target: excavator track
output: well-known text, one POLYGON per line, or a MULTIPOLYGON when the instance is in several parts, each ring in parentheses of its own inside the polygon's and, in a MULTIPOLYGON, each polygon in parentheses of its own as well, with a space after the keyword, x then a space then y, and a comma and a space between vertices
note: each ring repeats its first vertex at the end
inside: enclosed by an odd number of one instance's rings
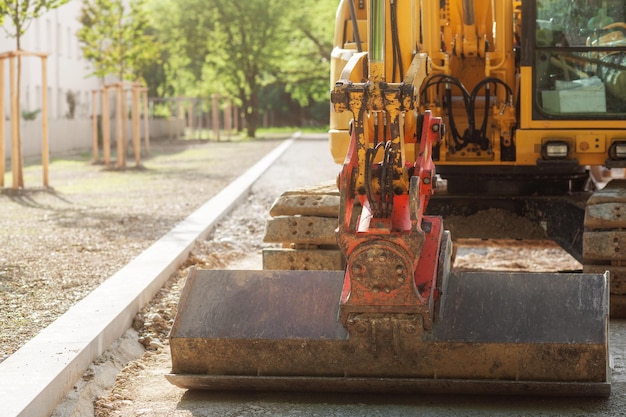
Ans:
POLYGON ((593 193, 587 202, 585 212, 583 244, 584 273, 602 273, 607 270, 610 272, 610 313, 612 317, 626 317, 626 179, 613 179, 602 189, 593 193))

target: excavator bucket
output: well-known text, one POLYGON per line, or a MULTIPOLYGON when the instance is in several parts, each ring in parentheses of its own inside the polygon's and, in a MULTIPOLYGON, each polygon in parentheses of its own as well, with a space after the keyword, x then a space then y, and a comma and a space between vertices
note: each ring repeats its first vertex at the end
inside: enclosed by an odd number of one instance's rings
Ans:
POLYGON ((190 273, 179 304, 178 312, 170 336, 172 371, 166 378, 173 384, 186 389, 420 393, 443 393, 608 396, 610 392, 610 370, 608 366, 608 295, 607 276, 588 274, 547 274, 484 272, 451 272, 442 278, 432 326, 425 328, 419 315, 385 313, 384 309, 350 318, 348 329, 340 318, 340 306, 344 289, 344 271, 248 271, 195 269, 190 273))

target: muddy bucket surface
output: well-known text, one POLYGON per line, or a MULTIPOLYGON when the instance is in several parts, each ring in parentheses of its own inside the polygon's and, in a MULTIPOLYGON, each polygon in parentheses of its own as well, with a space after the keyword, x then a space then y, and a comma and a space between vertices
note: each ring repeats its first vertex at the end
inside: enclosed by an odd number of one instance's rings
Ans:
POLYGON ((487 272, 450 274, 442 286, 443 294, 432 331, 423 330, 421 318, 370 313, 355 318, 358 331, 350 334, 339 320, 339 307, 344 276, 341 271, 269 271, 193 270, 186 282, 170 337, 173 370, 167 377, 173 384, 186 388, 221 390, 304 390, 309 391, 455 393, 607 396, 610 392, 610 372, 608 366, 608 294, 605 276, 587 274, 538 274, 487 272))

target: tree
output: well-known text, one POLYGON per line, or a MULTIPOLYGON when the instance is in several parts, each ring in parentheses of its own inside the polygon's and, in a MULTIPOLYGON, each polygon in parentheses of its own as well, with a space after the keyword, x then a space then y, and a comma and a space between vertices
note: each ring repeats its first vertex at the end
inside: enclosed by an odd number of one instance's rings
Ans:
POLYGON ((82 45, 83 56, 89 61, 93 67, 92 75, 97 76, 103 80, 106 75, 115 75, 121 80, 130 80, 137 81, 141 76, 142 71, 158 59, 158 44, 154 42, 154 38, 148 33, 149 29, 147 13, 144 0, 135 0, 130 2, 129 11, 122 0, 88 0, 84 3, 79 20, 83 26, 78 32, 77 36, 82 45))
POLYGON ((153 96, 160 96, 195 95, 200 93, 199 87, 202 83, 203 69, 209 50, 209 44, 208 39, 213 28, 210 10, 207 6, 206 0, 152 0, 149 4, 150 25, 153 34, 161 45, 159 62, 155 62, 147 69, 145 76, 149 88, 153 96))
POLYGON ((91 63, 93 70, 90 75, 97 76, 100 80, 101 84, 104 84, 104 78, 113 71, 111 59, 108 53, 111 46, 110 31, 119 18, 118 15, 119 10, 112 0, 92 0, 84 2, 79 19, 82 26, 77 33, 77 37, 82 45, 81 49, 84 58, 91 63))
POLYGON ((290 0, 213 0, 213 7, 215 28, 210 39, 213 48, 207 59, 211 71, 217 78, 227 93, 239 99, 246 123, 248 137, 255 137, 259 116, 259 94, 261 87, 274 81, 274 75, 280 72, 280 57, 287 45, 290 34, 287 18, 290 4, 290 0))
POLYGON ((229 96, 242 108, 248 129, 248 136, 254 136, 263 109, 279 110, 285 116, 290 112, 298 118, 306 119, 310 106, 328 108, 328 91, 329 57, 331 52, 336 0, 319 0, 305 3, 294 0, 151 0, 151 22, 156 34, 164 45, 162 52, 162 66, 153 69, 154 81, 162 83, 157 91, 170 95, 205 96, 215 94, 229 96))
POLYGON ((13 27, 13 31, 9 31, 5 28, 7 35, 16 39, 17 50, 21 50, 21 38, 25 33, 33 19, 37 18, 47 11, 58 7, 68 2, 70 0, 2 0, 0 3, 0 12, 3 16, 7 16, 13 27))
POLYGON ((282 70, 286 84, 286 91, 302 106, 307 106, 314 102, 324 101, 328 102, 330 62, 330 57, 333 47, 334 16, 336 12, 337 2, 333 0, 321 0, 314 2, 308 2, 297 8, 291 8, 292 12, 289 18, 294 33, 299 35, 292 38, 287 49, 289 56, 282 70))
MULTIPOLYGON (((32 20, 37 18, 47 11, 58 7, 68 2, 70 0, 0 0, 0 11, 4 20, 5 15, 11 23, 12 32, 5 27, 3 27, 8 36, 16 39, 16 46, 17 50, 21 50, 21 38, 29 27, 32 20)), ((18 106, 19 107, 21 91, 21 58, 18 54, 17 61, 17 91, 16 91, 18 106)), ((22 157, 21 150, 21 134, 19 125, 18 123, 17 141, 16 139, 18 157, 21 161, 22 157)), ((23 188, 23 178, 22 165, 20 162, 19 167, 20 171, 12 175, 17 175, 19 186, 23 188)))

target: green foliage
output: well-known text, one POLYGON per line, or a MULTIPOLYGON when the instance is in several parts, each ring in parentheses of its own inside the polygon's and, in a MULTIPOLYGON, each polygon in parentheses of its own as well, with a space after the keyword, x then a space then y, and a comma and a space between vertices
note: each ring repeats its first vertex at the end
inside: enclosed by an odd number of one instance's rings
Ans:
POLYGON ((284 52, 291 33, 287 24, 287 16, 291 0, 251 0, 245 1, 213 0, 215 29, 208 41, 216 47, 207 58, 207 63, 217 79, 210 88, 218 92, 224 92, 230 96, 237 97, 240 102, 246 121, 249 137, 254 137, 259 115, 259 92, 262 87, 274 81, 275 75, 280 72, 281 56, 284 52))
POLYGON ((76 35, 82 45, 83 56, 92 64, 93 70, 92 74, 102 79, 107 75, 116 75, 119 79, 135 81, 141 80, 143 74, 148 72, 152 65, 159 61, 160 55, 160 46, 150 34, 149 22, 145 0, 134 0, 130 2, 130 6, 126 8, 122 0, 85 0, 79 20, 83 25, 76 35))
POLYGON ((158 43, 162 45, 160 52, 160 62, 152 66, 145 79, 153 96, 166 97, 185 95, 195 95, 198 91, 197 85, 201 84, 201 70, 208 52, 207 34, 209 30, 207 22, 208 12, 203 0, 189 0, 182 2, 175 0, 152 0, 149 4, 150 25, 158 43))
POLYGON ((338 2, 334 0, 320 0, 313 2, 307 2, 291 9, 290 22, 295 36, 291 39, 288 47, 289 59, 285 60, 282 70, 287 84, 286 90, 300 105, 305 106, 321 101, 328 102, 330 62, 330 57, 333 47, 333 39, 334 19, 338 2))
POLYGON ((58 7, 68 2, 70 0, 0 0, 0 14, 3 18, 8 17, 12 27, 12 32, 5 27, 3 27, 7 35, 16 39, 17 49, 21 49, 21 38, 29 27, 32 20, 38 17, 43 13, 47 11, 58 7))
POLYGON ((162 45, 160 64, 152 66, 149 74, 146 78, 151 92, 163 97, 175 96, 206 97, 215 94, 229 98, 243 110, 249 135, 253 136, 263 113, 270 110, 281 122, 297 125, 307 124, 310 119, 317 118, 319 123, 326 124, 328 115, 329 65, 337 0, 319 0, 308 2, 289 0, 153 0, 149 2, 152 32, 162 45))
POLYGON ((36 120, 37 114, 39 114, 41 110, 39 109, 37 109, 33 111, 29 111, 23 110, 21 111, 21 115, 23 119, 23 120, 28 121, 36 120))
POLYGON ((102 79, 107 75, 112 72, 112 66, 111 59, 108 53, 112 43, 109 37, 110 28, 113 27, 118 17, 116 14, 117 9, 111 0, 93 0, 84 2, 79 20, 82 26, 77 33, 77 38, 82 45, 81 49, 84 58, 91 63, 93 70, 90 75, 96 76, 102 79))

